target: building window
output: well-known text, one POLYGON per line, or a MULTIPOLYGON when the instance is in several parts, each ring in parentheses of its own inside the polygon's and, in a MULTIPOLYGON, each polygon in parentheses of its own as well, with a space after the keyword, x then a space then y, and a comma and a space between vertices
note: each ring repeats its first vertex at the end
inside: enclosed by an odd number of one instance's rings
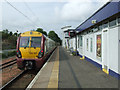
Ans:
POLYGON ((99 27, 99 30, 102 30, 102 25, 99 25, 98 29, 99 27))
POLYGON ((87 37, 87 50, 88 52, 89 41, 87 37))
POLYGON ((99 30, 98 26, 97 26, 93 28, 94 33, 95 32, 99 30))
POLYGON ((120 24, 120 17, 118 17, 118 24, 120 24))
POLYGON ((111 27, 116 25, 116 18, 115 18, 109 22, 109 26, 111 27))
POLYGON ((79 47, 79 38, 78 40, 78 49, 79 47))
POLYGON ((98 35, 97 36, 97 49, 96 47, 97 51, 96 49, 97 53, 96 54, 99 59, 101 56, 101 34, 100 34, 98 35))
POLYGON ((93 41, 91 37, 91 45, 90 50, 92 53, 93 49, 93 41))
POLYGON ((108 26, 108 22, 104 23, 102 26, 103 28, 107 28, 108 26))
POLYGON ((80 36, 80 40, 79 40, 81 48, 82 46, 82 41, 83 43, 82 36, 80 36))

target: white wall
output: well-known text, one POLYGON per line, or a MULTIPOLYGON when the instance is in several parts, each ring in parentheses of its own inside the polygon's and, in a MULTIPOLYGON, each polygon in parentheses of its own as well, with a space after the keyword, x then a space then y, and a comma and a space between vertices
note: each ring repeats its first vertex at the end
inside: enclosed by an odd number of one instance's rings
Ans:
MULTIPOLYGON (((120 73, 120 69, 117 68, 119 68, 120 68, 120 25, 118 29, 118 27, 110 28, 108 31, 108 49, 107 47, 108 51, 107 49, 108 53, 107 51, 108 55, 108 65, 109 69, 110 69, 116 72, 117 73, 118 73, 118 69, 119 71, 119 75, 120 73), (119 59, 119 63, 118 61, 119 59), (117 66, 119 65, 119 67, 117 66)), ((81 55, 84 55, 96 62, 102 65, 103 61, 102 63, 102 56, 101 58, 97 58, 96 54, 97 42, 97 35, 101 34, 101 40, 102 38, 102 31, 98 31, 100 32, 96 32, 91 34, 83 35, 83 47, 81 47, 79 46, 78 50, 81 55), (92 37, 93 44, 93 48, 92 52, 90 51, 91 43, 91 39, 92 37), (88 47, 88 51, 87 48, 87 37, 89 41, 88 44, 89 42, 88 47)), ((102 44, 102 39, 101 42, 102 44)), ((102 49, 102 46, 101 47, 102 49)))
MULTIPOLYGON (((96 55, 96 46, 97 42, 96 39, 98 34, 101 34, 101 30, 100 32, 98 32, 90 34, 84 35, 83 39, 84 37, 83 42, 84 42, 83 45, 84 50, 82 51, 84 51, 83 54, 89 58, 100 64, 102 64, 101 59, 97 58, 96 55), (91 37, 92 39, 92 53, 91 50, 91 37), (87 37, 88 39, 88 51, 87 48, 87 37)), ((81 55, 81 50, 80 53, 81 55)))
POLYGON ((118 27, 113 28, 109 29, 109 56, 108 54, 109 60, 108 58, 109 62, 109 69, 110 69, 118 73, 118 27))
MULTIPOLYGON (((78 35, 77 39, 79 39, 79 47, 77 47, 77 49, 80 55, 83 55, 83 46, 80 46, 80 36, 82 35, 78 35)), ((83 38, 83 37, 82 36, 82 38, 83 38)), ((82 42, 83 44, 83 41, 82 42)), ((78 42, 77 41, 77 43, 78 43, 78 42)))
POLYGON ((75 38, 73 38, 69 40, 70 48, 73 48, 74 51, 76 47, 75 44, 75 38))
POLYGON ((118 28, 118 37, 119 35, 118 42, 118 71, 120 75, 120 25, 118 28))

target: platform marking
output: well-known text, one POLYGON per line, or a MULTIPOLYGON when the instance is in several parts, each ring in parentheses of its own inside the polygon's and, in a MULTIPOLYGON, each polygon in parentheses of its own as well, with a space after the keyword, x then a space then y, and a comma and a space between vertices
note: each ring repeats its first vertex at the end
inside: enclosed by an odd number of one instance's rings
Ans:
POLYGON ((45 67, 48 63, 52 57, 56 50, 57 49, 55 49, 52 54, 47 61, 43 66, 40 71, 39 71, 35 77, 27 87, 26 90, 30 90, 35 83, 42 72, 45 67))
POLYGON ((54 62, 54 64, 51 75, 48 85, 48 88, 58 88, 58 84, 59 72, 59 48, 56 49, 58 49, 57 52, 57 56, 54 62))

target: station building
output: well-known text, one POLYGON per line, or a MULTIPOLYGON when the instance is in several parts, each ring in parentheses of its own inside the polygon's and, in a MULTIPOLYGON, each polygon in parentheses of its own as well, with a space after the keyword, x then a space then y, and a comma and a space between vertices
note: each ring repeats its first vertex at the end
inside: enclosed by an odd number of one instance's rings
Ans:
MULTIPOLYGON (((98 67, 106 73, 111 75, 120 79, 120 0, 117 0, 117 2, 112 1, 107 3, 95 13, 81 24, 76 28, 76 31, 78 31, 77 36, 77 51, 78 51, 80 56, 82 57, 84 56, 86 60, 87 60, 92 63, 96 66, 98 67)), ((72 48, 75 49, 75 37, 71 38, 69 40, 70 47, 68 48, 72 48)))

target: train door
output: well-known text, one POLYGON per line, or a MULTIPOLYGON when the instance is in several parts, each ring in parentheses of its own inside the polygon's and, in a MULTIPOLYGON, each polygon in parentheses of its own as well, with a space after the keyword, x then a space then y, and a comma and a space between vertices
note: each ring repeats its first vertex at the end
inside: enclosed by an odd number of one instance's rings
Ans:
POLYGON ((104 29, 103 31, 102 29, 102 67, 104 72, 108 74, 108 69, 109 71, 108 64, 108 52, 109 54, 108 49, 108 29, 104 29))

